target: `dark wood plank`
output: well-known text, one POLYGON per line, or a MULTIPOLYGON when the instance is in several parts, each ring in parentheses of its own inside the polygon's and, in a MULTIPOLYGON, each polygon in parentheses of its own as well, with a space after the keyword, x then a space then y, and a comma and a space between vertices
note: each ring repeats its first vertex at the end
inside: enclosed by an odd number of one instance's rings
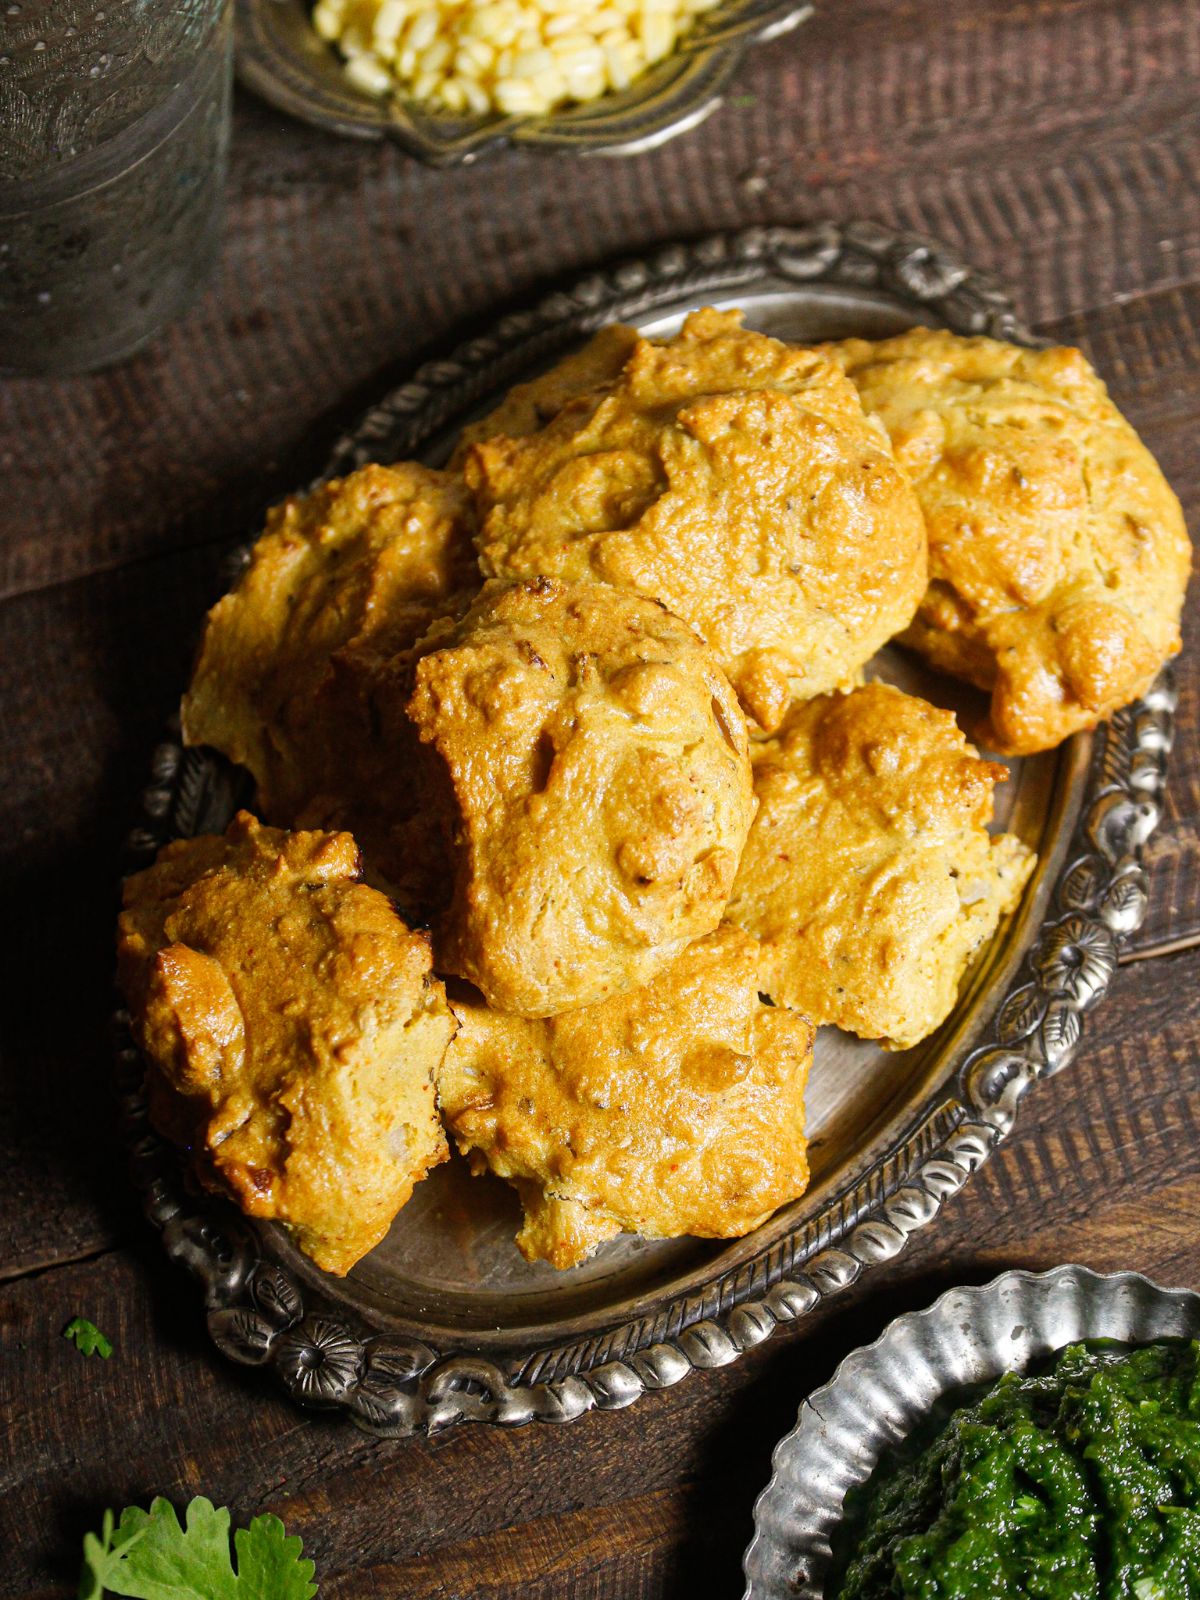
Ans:
POLYGON ((166 549, 211 540, 255 521, 262 505, 316 469, 333 428, 418 358, 503 302, 596 261, 704 230, 821 217, 874 217, 952 240, 1015 286, 1029 315, 1043 320, 1200 277, 1200 197, 1196 182, 1200 13, 1190 0, 981 0, 951 8, 941 0, 842 0, 793 36, 751 54, 731 105, 707 126, 659 151, 622 161, 570 164, 513 154, 457 172, 430 172, 393 150, 336 141, 243 100, 238 110, 225 245, 218 277, 199 306, 144 355, 109 373, 60 381, 13 381, 0 388, 0 467, 9 486, 0 594, 19 592, 166 549))
POLYGON ((492 1535, 484 1535, 398 1565, 388 1561, 357 1570, 346 1584, 335 1584, 333 1592, 398 1600, 419 1600, 431 1594, 453 1595, 456 1600, 496 1600, 517 1593, 525 1600, 559 1600, 568 1593, 577 1600, 638 1600, 661 1594, 678 1579, 677 1549, 688 1539, 694 1497, 682 1491, 665 1490, 609 1505, 568 1510, 492 1535))
POLYGON ((0 971, 0 1013, 5 1018, 0 1056, 0 1277, 87 1255, 128 1234, 135 1220, 112 1116, 107 1021, 112 1001, 112 945, 120 866, 119 848, 149 770, 149 754, 176 702, 200 616, 216 578, 212 556, 204 552, 182 552, 168 560, 136 564, 118 572, 0 604, 0 898, 7 935, 0 971))
POLYGON ((566 1427, 459 1428, 433 1440, 374 1442, 341 1423, 295 1411, 256 1375, 222 1362, 206 1347, 199 1304, 188 1283, 165 1267, 148 1233, 125 1249, 0 1289, 0 1427, 10 1447, 0 1459, 0 1519, 13 1519, 0 1594, 49 1597, 69 1581, 80 1536, 109 1504, 205 1492, 245 1519, 269 1507, 303 1536, 329 1595, 341 1600, 443 1594, 494 1598, 738 1593, 738 1565, 774 1441, 790 1424, 799 1401, 854 1344, 871 1338, 900 1310, 926 1303, 953 1281, 982 1281, 1008 1266, 1044 1267, 1071 1259, 1105 1270, 1136 1266, 1165 1282, 1200 1283, 1200 1248, 1193 1222, 1200 1203, 1200 1083, 1193 1047, 1200 1021, 1200 950, 1122 970, 1107 1008, 1094 1019, 1075 1067, 1025 1100, 1018 1133, 903 1257, 730 1369, 699 1375, 622 1413, 588 1416, 566 1427), (88 1315, 115 1340, 112 1361, 85 1360, 57 1335, 73 1314, 88 1315))

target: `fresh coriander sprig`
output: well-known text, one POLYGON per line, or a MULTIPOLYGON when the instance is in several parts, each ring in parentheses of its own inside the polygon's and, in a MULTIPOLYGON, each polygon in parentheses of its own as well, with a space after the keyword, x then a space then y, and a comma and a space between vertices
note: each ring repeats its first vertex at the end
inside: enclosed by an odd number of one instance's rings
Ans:
POLYGON ((113 1346, 103 1333, 91 1322, 81 1317, 73 1317, 63 1330, 63 1337, 74 1342, 76 1348, 86 1356, 97 1354, 106 1360, 113 1354, 113 1346))
POLYGON ((165 1498, 155 1498, 148 1512, 138 1507, 126 1507, 118 1521, 106 1510, 100 1535, 85 1534, 78 1600, 102 1600, 105 1595, 129 1597, 133 1600, 310 1600, 317 1594, 313 1562, 302 1558, 302 1539, 286 1534, 282 1522, 271 1513, 261 1515, 233 1534, 236 1571, 230 1549, 231 1512, 198 1495, 188 1504, 182 1528, 172 1505, 165 1498))

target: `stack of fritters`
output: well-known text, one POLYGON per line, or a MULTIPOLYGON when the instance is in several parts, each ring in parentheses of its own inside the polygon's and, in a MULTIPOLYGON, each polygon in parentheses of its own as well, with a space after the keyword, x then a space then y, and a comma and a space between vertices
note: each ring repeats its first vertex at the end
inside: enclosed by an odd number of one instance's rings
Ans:
POLYGON ((473 1166, 513 1183, 527 1213, 517 1244, 527 1256, 570 1267, 615 1234, 738 1236, 805 1189, 804 1092, 817 1023, 907 1048, 949 1015, 970 957, 1020 899, 1034 856, 1016 837, 989 834, 993 788, 1006 771, 971 748, 950 714, 862 676, 873 653, 893 636, 992 694, 986 738, 1005 754, 1043 750, 1136 697, 1175 648, 1190 552, 1177 501, 1083 357, 918 329, 894 339, 801 349, 741 328, 738 313, 708 310, 663 342, 613 327, 466 430, 448 469, 373 465, 274 510, 240 583, 212 612, 183 714, 184 734, 250 769, 269 829, 240 816, 225 837, 181 842, 127 886, 120 962, 161 1128, 194 1151, 198 1175, 257 1214, 279 1217, 320 1265, 343 1272, 380 1237, 418 1178, 446 1152, 439 1115, 473 1166), (358 874, 348 834, 287 828, 352 829, 371 881, 385 886, 419 933, 358 874))

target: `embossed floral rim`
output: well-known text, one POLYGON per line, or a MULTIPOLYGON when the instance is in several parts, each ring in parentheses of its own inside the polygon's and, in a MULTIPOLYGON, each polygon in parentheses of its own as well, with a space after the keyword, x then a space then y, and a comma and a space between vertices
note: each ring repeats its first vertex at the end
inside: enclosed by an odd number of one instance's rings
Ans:
MULTIPOLYGON (((721 1272, 699 1290, 661 1297, 650 1313, 585 1338, 485 1355, 464 1336, 441 1344, 379 1331, 263 1253, 261 1238, 228 1204, 195 1194, 185 1180, 180 1157, 149 1126, 142 1062, 122 1011, 116 1017, 118 1083, 135 1182, 170 1257, 189 1269, 203 1290, 210 1334, 234 1361, 271 1367, 297 1402, 345 1410, 360 1427, 383 1436, 402 1436, 472 1420, 511 1424, 570 1420, 592 1409, 619 1409, 698 1370, 725 1365, 880 1262, 896 1256, 1010 1132, 1024 1092, 1073 1060, 1086 1013, 1103 998, 1117 965, 1120 943, 1142 924, 1148 901, 1142 849, 1158 822, 1177 697, 1166 671, 1147 695, 1097 732, 1082 811, 1045 921, 984 1038, 916 1115, 905 1135, 851 1186, 751 1259, 721 1272)), ((667 247, 653 257, 591 275, 417 371, 338 442, 324 476, 333 476, 371 459, 416 455, 489 394, 605 323, 685 299, 751 288, 768 280, 877 289, 957 330, 1035 343, 1001 288, 945 247, 871 224, 755 229, 667 247)), ((222 826, 239 798, 235 772, 206 751, 181 749, 176 725, 155 751, 140 824, 128 836, 129 870, 142 866, 166 840, 222 826)))

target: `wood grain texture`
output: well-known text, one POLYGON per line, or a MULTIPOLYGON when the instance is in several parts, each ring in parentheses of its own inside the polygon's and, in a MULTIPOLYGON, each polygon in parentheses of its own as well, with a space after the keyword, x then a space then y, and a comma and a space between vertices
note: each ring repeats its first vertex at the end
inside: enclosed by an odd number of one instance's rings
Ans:
POLYGON ((1151 845, 1152 912, 1071 1070, 1027 1099, 1017 1135, 904 1257, 735 1366, 567 1428, 458 1429, 439 1439, 384 1444, 292 1407, 262 1379, 214 1356, 192 1285, 168 1269, 126 1186, 110 1091, 106 1023, 118 848, 157 733, 178 694, 198 621, 217 584, 218 549, 318 465, 333 431, 422 356, 557 277, 670 237, 753 223, 867 215, 945 238, 1010 282, 1041 331, 1086 348, 1157 455, 1200 528, 1200 109, 1200 10, 1189 0, 828 0, 807 28, 752 55, 729 108, 684 140, 632 161, 567 164, 515 154, 456 173, 429 173, 393 151, 331 140, 240 100, 222 268, 203 302, 147 354, 105 375, 0 384, 0 761, 0 892, 10 937, 0 971, 0 1223, 0 1595, 48 1597, 71 1592, 81 1536, 107 1506, 203 1491, 244 1519, 271 1508, 306 1539, 328 1597, 619 1600, 740 1593, 739 1563, 774 1441, 847 1350, 955 1281, 983 1281, 1009 1265, 1140 1266, 1163 1281, 1199 1284, 1200 948, 1161 953, 1200 940, 1200 636, 1192 603, 1166 823, 1151 845), (90 1316, 117 1344, 111 1362, 83 1359, 59 1334, 74 1314, 90 1316))
POLYGON ((205 603, 216 589, 216 568, 210 552, 186 552, 13 599, 0 606, 0 760, 0 912, 8 932, 0 980, 0 1278, 88 1254, 128 1234, 135 1215, 114 1127, 106 1036, 112 1001, 113 927, 118 895, 119 849, 148 773, 149 754, 176 702, 205 603))

